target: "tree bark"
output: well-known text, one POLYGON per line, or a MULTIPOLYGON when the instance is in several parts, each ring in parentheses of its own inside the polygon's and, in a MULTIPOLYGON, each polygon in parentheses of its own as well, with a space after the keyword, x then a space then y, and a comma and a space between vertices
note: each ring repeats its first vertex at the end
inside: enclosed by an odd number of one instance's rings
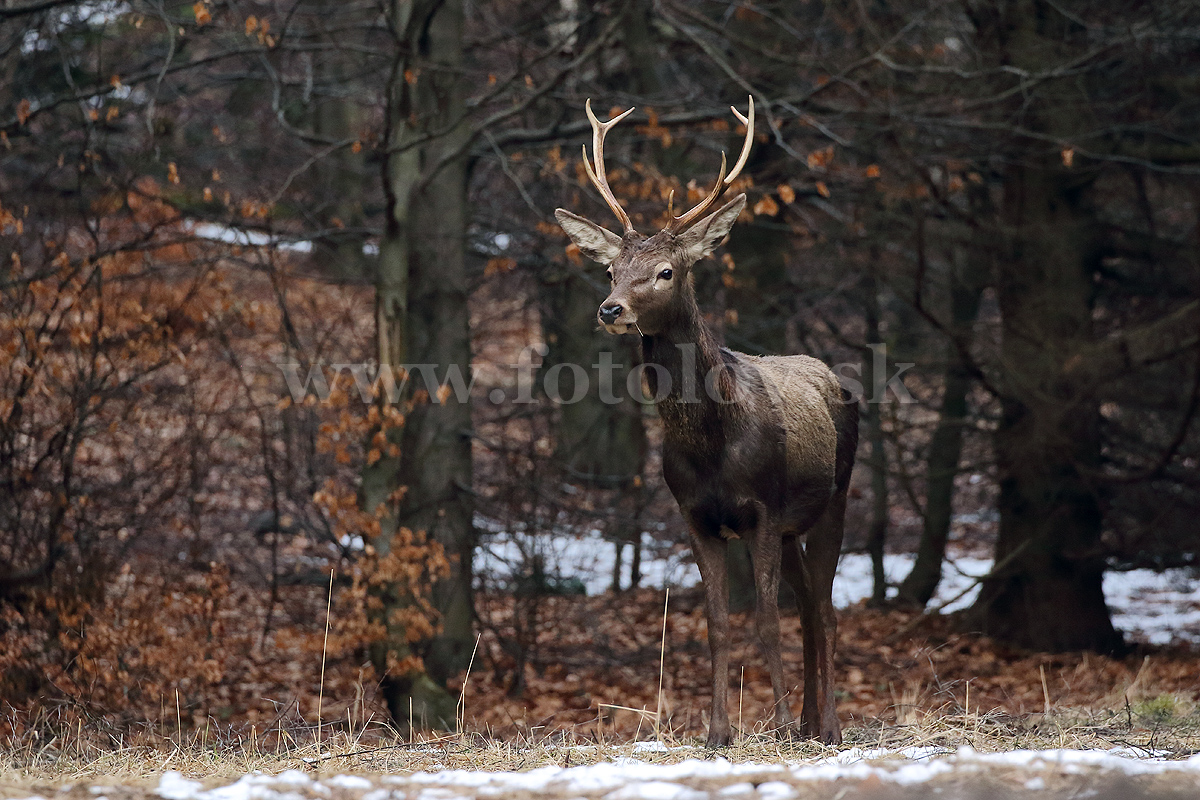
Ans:
POLYGON ((1094 251, 1090 218, 1071 182, 1044 172, 1018 167, 1006 186, 1007 213, 1018 237, 1016 252, 1002 262, 998 290, 1003 320, 1002 359, 1007 368, 1001 421, 993 438, 1000 484, 1000 528, 995 557, 998 562, 1021 550, 1001 573, 986 581, 969 617, 988 635, 1034 649, 1055 651, 1084 649, 1105 652, 1120 651, 1123 641, 1112 625, 1102 590, 1104 562, 1100 544, 1102 512, 1096 491, 1086 476, 1098 474, 1100 455, 1098 398, 1063 373, 1063 366, 1090 331, 1090 256, 1094 251))
MULTIPOLYGON (((1051 651, 1086 649, 1107 653, 1122 649, 1123 641, 1112 625, 1102 590, 1104 563, 1100 542, 1103 517, 1097 490, 1087 477, 1097 475, 1100 459, 1099 401, 1095 390, 1067 374, 1073 358, 1092 342, 1093 275, 1100 265, 1100 230, 1089 198, 1094 172, 1071 164, 1041 142, 1016 137, 1006 162, 1000 220, 1006 241, 998 260, 996 286, 1002 321, 1002 416, 993 438, 999 481, 1000 530, 995 553, 997 564, 1009 558, 1005 568, 985 582, 965 621, 987 634, 1023 647, 1051 651)), ((1085 37, 1052 4, 1041 0, 1026 0, 1002 7, 979 4, 972 7, 981 45, 998 61, 1020 69, 1043 70, 1086 45, 1085 37)), ((1011 112, 1022 114, 1026 128, 1069 142, 1088 102, 1081 80, 1062 78, 1047 81, 1033 98, 1014 99, 1011 112)))
MULTIPOLYGON (((890 518, 888 482, 888 463, 883 426, 883 403, 867 403, 867 436, 871 451, 870 459, 867 463, 871 471, 872 511, 866 542, 866 548, 872 564, 873 582, 872 594, 869 602, 873 606, 879 606, 887 601, 887 580, 884 562, 884 554, 890 518)), ((877 278, 873 271, 866 281, 866 321, 869 339, 869 343, 882 343, 883 334, 881 325, 877 278)), ((870 384, 874 385, 879 376, 872 375, 870 384)), ((883 368, 886 374, 886 360, 883 368)))
MULTIPOLYGON (((370 277, 369 264, 363 252, 365 217, 362 198, 367 195, 365 151, 343 146, 334 150, 314 165, 314 197, 329 199, 323 205, 313 209, 325 230, 314 241, 313 260, 325 274, 336 280, 362 280, 370 277)), ((362 110, 350 97, 329 92, 313 97, 313 126, 316 134, 328 140, 345 140, 357 137, 364 123, 362 110)), ((319 87, 353 87, 348 66, 331 57, 316 60, 311 68, 319 87)), ((340 4, 327 0, 323 5, 327 14, 332 15, 340 11, 340 4)))
MULTIPOLYGON (((562 404, 556 434, 556 458, 563 466, 568 481, 614 492, 613 512, 605 534, 617 550, 612 589, 619 592, 621 551, 627 543, 633 545, 636 560, 640 558, 641 511, 645 505, 643 472, 648 448, 642 404, 627 392, 626 377, 639 358, 640 344, 634 337, 614 337, 598 330, 596 311, 604 298, 606 281, 602 269, 590 264, 583 268, 594 271, 592 281, 569 267, 551 270, 542 281, 542 320, 549 349, 543 365, 546 371, 558 364, 576 364, 589 373, 589 387, 579 402, 562 404), (608 353, 621 368, 611 371, 611 387, 592 385, 601 353, 608 353)), ((655 45, 649 21, 653 5, 645 0, 624 4, 621 45, 628 60, 628 68, 617 77, 616 85, 642 95, 653 94, 660 88, 655 45)), ((570 369, 559 370, 559 397, 570 398, 575 387, 570 369)), ((631 585, 635 587, 640 577, 635 570, 631 575, 631 585)))
POLYGON ((951 275, 951 320, 946 354, 947 364, 943 379, 943 399, 938 422, 930 442, 926 463, 926 502, 922 534, 914 566, 899 588, 897 602, 924 608, 933 596, 939 584, 952 520, 954 485, 961 453, 964 428, 968 423, 968 393, 972 384, 969 356, 972 326, 977 316, 982 286, 979 276, 971 274, 973 258, 959 255, 951 275))
MULTIPOLYGON (((394 370, 403 364, 434 364, 439 381, 456 368, 469 384, 470 362, 465 254, 467 164, 463 157, 446 158, 459 150, 469 132, 465 124, 465 88, 462 84, 464 11, 461 0, 417 2, 394 0, 390 16, 398 53, 388 87, 388 152, 382 169, 389 217, 381 244, 377 288, 377 320, 380 368, 394 370), (415 141, 431 132, 437 134, 423 142, 415 141)), ((441 629, 431 640, 411 643, 398 614, 414 599, 387 586, 379 593, 388 635, 372 654, 393 719, 403 730, 407 725, 411 697, 414 717, 437 727, 454 728, 456 698, 445 688, 448 680, 466 668, 473 646, 471 572, 474 542, 469 398, 437 392, 438 387, 419 384, 414 373, 407 386, 411 409, 403 427, 388 434, 401 447, 398 458, 385 456, 363 470, 364 508, 386 507, 377 548, 384 556, 398 530, 424 531, 445 549, 451 573, 433 586, 433 603, 440 616, 441 629), (421 656, 425 670, 396 675, 388 673, 389 660, 411 654, 421 656)))
POLYGON ((640 536, 640 513, 645 483, 642 477, 648 447, 641 404, 631 397, 626 383, 630 368, 637 362, 634 337, 615 337, 597 330, 596 311, 603 298, 595 284, 566 267, 544 275, 540 285, 544 335, 549 348, 544 360, 542 374, 555 369, 557 391, 552 400, 562 400, 556 430, 556 458, 569 482, 612 492, 614 513, 608 516, 605 534, 618 550, 618 563, 613 574, 612 590, 620 591, 619 550, 640 536), (577 388, 573 366, 578 366, 588 375, 577 388), (611 359, 612 369, 602 365, 601 354, 611 359), (579 391, 579 401, 571 402, 579 391))
MULTIPOLYGON (((632 485, 642 471, 647 446, 640 404, 629 396, 625 379, 636 358, 634 337, 614 337, 597 329, 596 312, 604 297, 593 284, 566 268, 549 274, 541 281, 543 330, 549 347, 543 363, 543 374, 558 365, 577 365, 587 373, 579 401, 562 403, 557 434, 556 455, 566 471, 568 480, 605 488, 617 488, 632 485), (607 392, 601 384, 605 379, 593 365, 600 363, 601 353, 609 353, 616 368, 610 371, 611 383, 607 392), (607 403, 601 396, 610 392, 607 403)), ((557 369, 557 398, 569 402, 577 391, 572 367, 557 369)))

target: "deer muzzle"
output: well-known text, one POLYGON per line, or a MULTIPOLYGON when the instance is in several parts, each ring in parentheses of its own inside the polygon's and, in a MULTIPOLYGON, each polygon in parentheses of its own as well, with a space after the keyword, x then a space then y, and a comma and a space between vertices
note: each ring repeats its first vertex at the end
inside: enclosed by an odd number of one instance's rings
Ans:
POLYGON ((636 316, 623 304, 611 300, 606 302, 599 308, 597 316, 600 323, 609 334, 622 334, 631 332, 636 325, 636 316))
POLYGON ((611 325, 617 322, 625 310, 621 304, 617 303, 606 303, 599 308, 598 317, 602 325, 611 325))

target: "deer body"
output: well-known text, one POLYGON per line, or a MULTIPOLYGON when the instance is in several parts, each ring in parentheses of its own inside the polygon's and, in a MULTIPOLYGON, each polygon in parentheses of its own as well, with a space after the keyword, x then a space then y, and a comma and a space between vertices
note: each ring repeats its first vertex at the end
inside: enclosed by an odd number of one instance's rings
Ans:
POLYGON ((743 537, 751 554, 757 597, 756 626, 773 687, 777 730, 787 736, 794 728, 783 675, 780 642, 778 592, 781 575, 791 584, 799 601, 804 635, 804 699, 800 733, 833 743, 841 740, 833 693, 833 658, 837 630, 830 593, 841 545, 846 496, 857 443, 858 412, 825 364, 806 356, 754 357, 722 348, 702 321, 690 268, 726 236, 746 202, 744 193, 707 217, 699 218, 746 161, 753 128, 752 100, 746 126, 748 132, 742 155, 728 180, 723 173, 709 198, 651 238, 636 233, 606 184, 602 157, 604 133, 625 115, 601 125, 594 117, 596 164, 588 173, 626 228, 622 237, 561 209, 555 212, 562 227, 585 254, 609 266, 612 291, 598 312, 599 321, 612 334, 640 334, 647 378, 664 426, 663 474, 685 520, 705 590, 713 668, 713 695, 708 742, 711 747, 730 743, 728 710, 729 626, 726 551, 729 537, 743 537))

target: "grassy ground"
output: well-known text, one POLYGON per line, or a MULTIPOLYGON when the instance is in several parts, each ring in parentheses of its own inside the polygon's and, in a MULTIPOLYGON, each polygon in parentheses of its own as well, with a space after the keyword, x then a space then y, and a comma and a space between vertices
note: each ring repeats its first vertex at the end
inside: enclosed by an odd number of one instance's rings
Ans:
MULTIPOLYGON (((730 716, 742 733, 731 747, 716 754, 701 747, 707 719, 708 657, 699 598, 673 594, 663 659, 662 597, 646 591, 613 598, 555 598, 541 610, 538 643, 530 654, 524 695, 516 696, 499 641, 510 606, 488 617, 498 624, 484 634, 475 671, 467 678, 464 711, 466 735, 405 740, 382 723, 378 702, 360 682, 331 698, 327 679, 320 748, 315 740, 316 703, 284 702, 293 712, 268 726, 241 719, 224 725, 202 718, 198 727, 177 712, 141 726, 116 726, 107 721, 54 724, 50 711, 8 729, 21 731, 0 742, 0 800, 52 794, 66 786, 119 785, 144 794, 167 769, 216 785, 255 770, 270 774, 300 768, 316 776, 349 773, 372 775, 448 769, 523 771, 546 765, 579 766, 628 757, 655 764, 719 755, 733 762, 812 762, 836 752, 813 742, 781 742, 769 732, 770 688, 753 647, 751 620, 738 616, 734 687, 730 716), (634 746, 637 741, 660 740, 669 748, 661 751, 634 746), (662 704, 662 729, 656 730, 654 710, 662 704)), ((1076 654, 1054 656, 1013 651, 981 637, 956 633, 944 619, 922 622, 897 642, 890 635, 908 625, 911 613, 857 607, 840 613, 839 702, 847 748, 897 750, 922 746, 950 754, 963 745, 983 753, 1030 749, 1124 749, 1125 755, 1184 759, 1200 751, 1199 654, 1184 648, 1145 649, 1121 660, 1076 654)), ((800 679, 799 648, 785 652, 790 676, 800 679)), ((798 643, 797 619, 784 618, 785 640, 798 643)))
MULTIPOLYGON (((422 737, 408 742, 381 726, 351 734, 339 733, 317 746, 309 732, 295 731, 271 748, 227 732, 206 742, 195 736, 182 742, 146 736, 139 741, 100 743, 84 730, 45 742, 31 739, 0 754, 0 798, 15 798, 56 792, 69 785, 115 785, 151 788, 163 771, 173 770, 215 786, 257 769, 268 774, 299 768, 316 776, 348 773, 372 775, 448 769, 523 771, 543 766, 581 766, 626 757, 649 763, 674 763, 686 759, 719 756, 731 761, 760 763, 807 762, 832 755, 837 749, 806 741, 780 741, 770 734, 745 734, 724 751, 708 751, 696 737, 677 738, 664 732, 664 751, 601 736, 590 742, 559 732, 536 738, 493 739, 477 733, 462 736, 422 737)), ((1003 714, 923 714, 906 724, 881 724, 847 729, 843 750, 853 747, 893 750, 915 747, 936 748, 949 754, 965 744, 982 753, 1029 749, 1109 749, 1121 746, 1129 756, 1150 755, 1180 760, 1200 751, 1200 713, 1162 701, 1135 708, 1085 711, 1067 709, 1019 717, 1003 714)), ((646 738, 654 740, 653 728, 646 729, 646 738)))

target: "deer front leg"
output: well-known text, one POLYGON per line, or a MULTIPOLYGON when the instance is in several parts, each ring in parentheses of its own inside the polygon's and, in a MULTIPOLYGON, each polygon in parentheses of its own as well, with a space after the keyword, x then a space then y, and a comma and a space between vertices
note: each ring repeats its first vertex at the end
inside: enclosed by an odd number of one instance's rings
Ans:
POLYGON ((790 737, 794 732, 794 718, 788 703, 788 689, 785 684, 782 662, 778 596, 782 557, 782 539, 776 532, 763 525, 748 540, 755 578, 756 594, 756 626, 760 647, 770 675, 774 698, 774 715, 777 735, 781 738, 790 737))
POLYGON ((707 747, 722 747, 730 744, 731 734, 728 713, 728 670, 730 645, 726 556, 726 542, 718 536, 708 535, 691 528, 691 537, 693 553, 700 571, 705 592, 708 623, 708 636, 712 659, 712 702, 707 747))

